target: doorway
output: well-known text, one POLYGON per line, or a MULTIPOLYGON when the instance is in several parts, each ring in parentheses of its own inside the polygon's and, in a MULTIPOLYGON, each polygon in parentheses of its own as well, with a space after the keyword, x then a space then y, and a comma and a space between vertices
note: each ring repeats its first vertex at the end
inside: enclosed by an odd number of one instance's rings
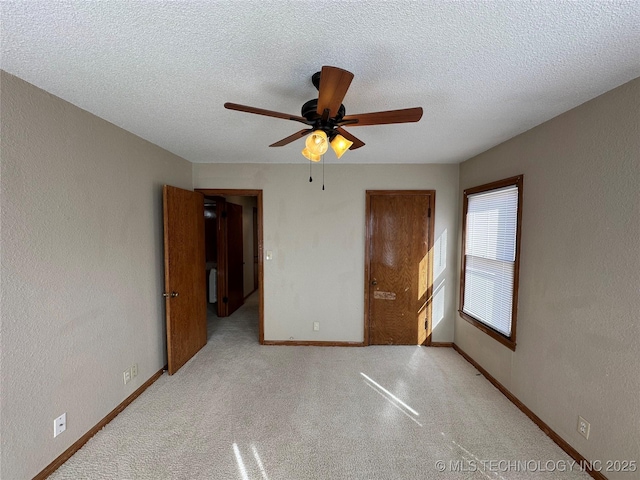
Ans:
MULTIPOLYGON (((247 265, 243 258, 253 252, 251 228, 243 228, 243 224, 252 218, 246 214, 256 202, 256 197, 244 196, 225 197, 219 196, 204 196, 206 269, 208 300, 209 306, 215 305, 217 317, 226 317, 231 315, 244 303, 244 299, 254 291, 253 285, 245 285, 244 277, 249 276, 245 270, 253 270, 253 262, 247 265)), ((254 272, 249 272, 252 277, 254 272)))
MULTIPOLYGON (((226 222, 223 229, 216 220, 216 287, 219 316, 229 315, 243 303, 245 299, 257 289, 259 306, 258 333, 260 345, 264 343, 263 249, 263 220, 262 190, 230 189, 195 189, 210 201, 215 200, 215 216, 219 219, 224 216, 232 221, 226 222), (255 227, 255 231, 250 235, 254 243, 249 252, 244 252, 236 247, 243 242, 237 238, 243 238, 243 216, 255 227), (238 209, 239 197, 249 197, 255 200, 254 204, 238 209), (239 269, 248 265, 254 266, 257 271, 249 276, 243 273, 238 274, 239 269), (222 231, 233 225, 235 240, 229 242, 227 232, 222 231), (227 301, 224 305, 219 305, 226 297, 227 301), (230 308, 220 309, 221 306, 230 308), (245 296, 244 289, 248 292, 245 296)), ((208 292, 211 293, 211 276, 209 276, 209 287, 208 292)), ((210 263, 206 267, 213 267, 210 263)))
POLYGON ((435 206, 435 190, 413 190, 409 191, 366 191, 365 293, 365 345, 383 344, 390 345, 431 345, 431 314, 433 270, 433 249, 435 206))

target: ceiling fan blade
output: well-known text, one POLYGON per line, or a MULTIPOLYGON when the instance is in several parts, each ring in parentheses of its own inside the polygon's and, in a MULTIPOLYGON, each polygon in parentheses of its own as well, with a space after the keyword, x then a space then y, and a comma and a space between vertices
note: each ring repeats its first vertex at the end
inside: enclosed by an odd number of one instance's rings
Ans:
POLYGON ((342 128, 338 126, 335 130, 341 135, 345 138, 353 143, 349 149, 350 150, 354 150, 361 147, 365 145, 365 143, 342 128))
POLYGON ((336 116, 352 80, 354 76, 351 72, 335 67, 329 66, 323 66, 321 72, 319 88, 319 94, 317 108, 317 112, 320 116, 324 113, 325 109, 329 109, 329 117, 336 116))
POLYGON ((341 123, 350 127, 402 123, 416 122, 420 120, 423 114, 423 109, 419 107, 404 109, 394 110, 352 115, 348 115, 343 118, 341 123))
POLYGON ((289 136, 268 146, 273 147, 278 147, 286 145, 292 142, 305 136, 313 131, 312 129, 304 129, 289 136))
POLYGON ((242 112, 250 113, 283 119, 296 121, 307 124, 307 120, 303 117, 267 110, 228 102, 224 104, 225 108, 242 112))

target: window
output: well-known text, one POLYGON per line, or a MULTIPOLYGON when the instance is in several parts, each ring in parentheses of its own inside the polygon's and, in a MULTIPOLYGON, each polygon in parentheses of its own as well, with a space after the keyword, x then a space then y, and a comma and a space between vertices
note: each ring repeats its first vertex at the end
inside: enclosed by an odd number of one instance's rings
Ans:
POLYGON ((516 345, 516 331, 522 195, 523 175, 464 190, 460 312, 461 317, 513 350, 516 345))

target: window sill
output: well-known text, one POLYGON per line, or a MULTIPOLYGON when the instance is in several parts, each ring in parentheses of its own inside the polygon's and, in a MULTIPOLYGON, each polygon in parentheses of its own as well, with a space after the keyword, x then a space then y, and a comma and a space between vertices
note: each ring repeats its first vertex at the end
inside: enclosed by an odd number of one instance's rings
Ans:
POLYGON ((458 310, 459 316, 477 328, 493 338, 507 347, 514 352, 516 349, 516 342, 510 338, 506 337, 487 326, 473 317, 469 315, 461 310, 458 310))

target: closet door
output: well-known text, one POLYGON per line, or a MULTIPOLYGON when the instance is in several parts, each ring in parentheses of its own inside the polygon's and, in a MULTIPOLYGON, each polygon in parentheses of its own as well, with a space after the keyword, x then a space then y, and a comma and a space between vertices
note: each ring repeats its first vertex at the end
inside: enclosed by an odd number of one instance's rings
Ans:
POLYGON ((366 294, 368 301, 368 344, 419 345, 430 339, 432 272, 433 219, 431 215, 435 191, 367 191, 367 216, 366 277, 367 281, 366 294))

